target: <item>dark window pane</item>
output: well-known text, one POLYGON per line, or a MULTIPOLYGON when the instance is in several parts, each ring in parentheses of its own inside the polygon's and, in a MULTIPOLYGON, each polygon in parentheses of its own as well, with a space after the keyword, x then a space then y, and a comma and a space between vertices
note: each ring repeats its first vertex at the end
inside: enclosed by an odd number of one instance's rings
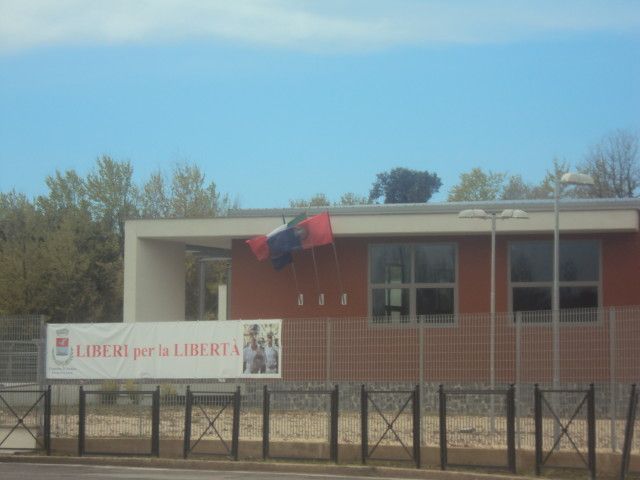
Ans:
POLYGON ((513 311, 551 310, 552 306, 551 301, 552 289, 549 287, 521 287, 517 288, 513 288, 513 311))
POLYGON ((560 281, 595 281, 599 280, 599 246, 597 241, 589 240, 573 240, 565 242, 560 241, 560 281))
POLYGON ((418 288, 416 291, 416 315, 454 314, 454 290, 451 288, 418 288))
POLYGON ((511 282, 533 282, 552 281, 553 277, 553 246, 552 242, 541 241, 539 242, 514 242, 510 244, 511 282))
POLYGON ((419 245, 415 247, 415 281, 418 283, 453 283, 455 280, 455 249, 453 245, 419 245))
POLYGON ((598 307, 598 290, 596 286, 590 287, 560 287, 560 309, 585 308, 593 308, 598 307))
POLYGON ((372 311, 372 315, 377 317, 386 316, 394 318, 398 318, 402 316, 406 316, 410 315, 409 296, 409 289, 372 289, 372 302, 373 306, 372 311))
POLYGON ((371 247, 371 283, 409 283, 411 278, 410 269, 410 251, 408 246, 396 245, 377 245, 371 247))

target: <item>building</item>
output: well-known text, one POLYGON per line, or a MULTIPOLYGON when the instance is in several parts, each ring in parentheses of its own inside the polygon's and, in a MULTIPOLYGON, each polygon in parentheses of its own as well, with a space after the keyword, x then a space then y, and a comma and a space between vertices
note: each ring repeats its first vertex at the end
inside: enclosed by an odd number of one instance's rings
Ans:
MULTIPOLYGON (((496 222, 496 312, 551 309, 554 212, 552 201, 386 205, 329 208, 335 240, 335 251, 331 246, 314 249, 315 263, 309 250, 294 253, 295 276, 289 267, 276 272, 268 262, 258 262, 244 240, 267 233, 302 210, 238 210, 228 217, 206 219, 138 220, 126 223, 124 322, 179 320, 185 317, 184 254, 186 248, 218 252, 231 258, 232 271, 228 294, 227 317, 231 319, 335 317, 370 317, 372 322, 411 318, 420 315, 450 315, 453 323, 457 314, 490 312, 491 222, 457 217, 460 210, 472 208, 498 212, 515 207, 527 211, 529 218, 496 222), (320 293, 324 293, 324 305, 317 301, 320 293), (301 305, 297 298, 300 292, 304 297, 301 305)), ((560 219, 561 245, 560 308, 584 308, 635 305, 640 303, 640 266, 639 199, 562 201, 560 219)), ((309 215, 322 210, 310 209, 309 215)))
MULTIPOLYGON (((199 250, 231 258, 231 276, 220 318, 237 319, 283 318, 287 352, 283 362, 284 380, 477 382, 493 385, 499 382, 630 383, 640 378, 640 366, 636 362, 640 338, 640 268, 639 199, 560 201, 560 316, 552 317, 554 203, 547 201, 353 206, 329 208, 336 247, 329 245, 294 253, 294 266, 275 271, 269 261, 259 262, 244 241, 269 232, 302 210, 240 210, 225 218, 131 221, 126 223, 124 322, 169 321, 185 318, 185 250, 199 250), (496 315, 489 315, 491 292, 491 221, 458 217, 465 209, 483 209, 489 213, 522 208, 529 218, 496 221, 495 276, 496 315)), ((310 208, 309 215, 323 210, 310 208)))

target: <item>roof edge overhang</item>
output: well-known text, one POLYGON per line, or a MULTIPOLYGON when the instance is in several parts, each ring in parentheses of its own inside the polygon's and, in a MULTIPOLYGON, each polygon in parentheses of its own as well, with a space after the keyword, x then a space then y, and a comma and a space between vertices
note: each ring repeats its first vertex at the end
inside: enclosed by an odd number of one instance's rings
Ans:
MULTIPOLYGON (((332 215, 385 215, 408 214, 430 214, 457 213, 466 209, 482 209, 488 212, 499 212, 505 209, 520 209, 530 212, 536 212, 553 211, 555 202, 551 199, 546 200, 490 201, 464 202, 429 203, 397 204, 380 204, 345 206, 340 205, 320 207, 294 208, 240 209, 230 210, 228 217, 235 218, 285 216, 294 216, 303 212, 311 214, 327 211, 332 215)), ((640 210, 640 199, 632 198, 622 199, 561 199, 559 203, 561 211, 588 211, 633 209, 640 210)))
MULTIPOLYGON (((289 219, 302 212, 312 214, 328 210, 332 217, 332 226, 336 237, 462 236, 488 234, 491 230, 491 222, 478 219, 458 219, 458 213, 464 209, 479 208, 489 211, 498 212, 508 208, 520 208, 529 214, 528 220, 512 219, 497 222, 497 234, 552 234, 554 227, 554 201, 537 201, 506 202, 466 202, 439 204, 407 204, 354 206, 319 208, 258 209, 234 210, 229 216, 204 219, 179 219, 133 220, 126 223, 126 235, 129 240, 138 239, 157 240, 228 249, 233 239, 243 239, 269 232, 282 223, 283 218, 289 219)), ((560 228, 562 233, 600 233, 637 232, 639 228, 640 199, 610 200, 561 200, 560 228)))

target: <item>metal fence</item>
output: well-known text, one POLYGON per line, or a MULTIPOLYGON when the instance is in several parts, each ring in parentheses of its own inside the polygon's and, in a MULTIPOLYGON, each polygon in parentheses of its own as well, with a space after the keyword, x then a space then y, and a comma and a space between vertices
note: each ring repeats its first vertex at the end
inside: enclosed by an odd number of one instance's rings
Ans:
MULTIPOLYGON (((483 314, 462 314, 452 317, 381 319, 359 318, 304 318, 283 320, 282 380, 235 379, 199 381, 151 380, 147 383, 160 384, 161 439, 181 440, 184 435, 184 402, 187 384, 197 391, 232 394, 239 385, 242 398, 239 432, 240 442, 262 441, 263 386, 273 390, 329 390, 339 385, 339 440, 341 444, 361 445, 360 401, 362 384, 373 390, 411 390, 418 384, 420 392, 421 445, 438 447, 438 386, 443 383, 448 392, 457 389, 506 389, 514 383, 516 395, 516 446, 521 449, 534 450, 534 383, 545 389, 584 389, 594 383, 597 432, 597 449, 618 452, 622 450, 630 385, 640 380, 640 306, 561 312, 555 329, 549 312, 483 314)), ((0 381, 3 385, 36 381, 42 384, 42 351, 38 354, 38 346, 43 344, 41 317, 24 317, 20 320, 0 318, 0 381), (15 348, 15 342, 25 342, 22 350, 15 348)), ((328 433, 327 415, 317 415, 328 407, 311 396, 297 395, 287 400, 287 410, 291 412, 284 435, 290 441, 304 440, 306 430, 311 436, 328 433)), ((78 438, 78 383, 52 382, 51 434, 53 438, 78 438)), ((451 419, 452 427, 465 424, 464 417, 484 419, 488 427, 486 435, 475 435, 481 448, 504 448, 504 440, 493 446, 492 439, 497 437, 490 427, 504 422, 504 405, 489 395, 460 401, 453 411, 461 420, 451 419)), ((92 388, 130 392, 149 389, 142 383, 128 382, 96 382, 92 388)), ((570 419, 572 404, 565 396, 550 396, 549 401, 561 419, 570 419)), ((640 436, 635 435, 630 452, 640 453, 640 436)), ((554 431, 547 428, 545 445, 554 438, 554 431)), ((578 438, 579 448, 587 448, 585 435, 578 438)), ((116 404, 129 401, 125 395, 118 397, 116 404)), ((392 412, 393 404, 383 405, 379 408, 392 412)))
POLYGON ((39 362, 44 360, 41 350, 43 346, 45 317, 37 315, 21 315, 19 316, 0 316, 0 383, 6 386, 14 384, 37 383, 42 379, 38 376, 43 370, 39 362))

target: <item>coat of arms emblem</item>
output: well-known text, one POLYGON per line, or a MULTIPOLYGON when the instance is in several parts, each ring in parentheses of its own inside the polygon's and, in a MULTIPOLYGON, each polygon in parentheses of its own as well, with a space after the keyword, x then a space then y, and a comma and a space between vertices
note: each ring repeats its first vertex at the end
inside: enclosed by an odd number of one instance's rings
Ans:
POLYGON ((69 329, 63 328, 55 331, 55 346, 52 352, 54 362, 59 365, 63 366, 69 364, 73 357, 72 352, 69 341, 69 329))

